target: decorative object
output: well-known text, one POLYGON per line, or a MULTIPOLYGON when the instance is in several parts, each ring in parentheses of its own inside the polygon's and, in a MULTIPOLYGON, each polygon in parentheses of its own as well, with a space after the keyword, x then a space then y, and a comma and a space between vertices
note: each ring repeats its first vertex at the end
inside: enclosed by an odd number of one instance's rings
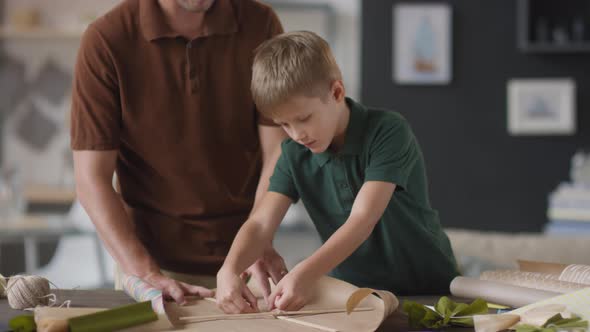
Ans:
POLYGON ((573 135, 576 131, 575 106, 575 83, 572 79, 565 78, 561 79, 515 79, 509 80, 507 85, 508 105, 508 132, 512 135, 573 135))
POLYGON ((393 77, 395 82, 399 84, 448 84, 451 80, 451 44, 452 40, 451 25, 451 9, 447 3, 425 4, 403 3, 394 5, 393 10, 393 77))
POLYGON ((27 143, 30 147, 38 151, 44 151, 51 141, 58 133, 59 128, 47 115, 37 108, 36 104, 31 102, 27 107, 26 113, 21 118, 17 125, 16 131, 17 135, 22 141, 27 143))
POLYGON ((33 82, 31 87, 34 92, 54 104, 60 104, 70 89, 72 80, 72 76, 60 68, 53 59, 49 58, 42 67, 35 81, 33 82))
POLYGON ((11 56, 4 54, 0 54, 0 112, 4 113, 7 116, 13 112, 18 101, 23 97, 26 85, 25 78, 25 65, 11 56))
POLYGON ((11 24, 15 29, 22 30, 28 30, 39 27, 41 23, 41 14, 38 8, 32 7, 29 8, 23 7, 14 10, 10 18, 11 24))

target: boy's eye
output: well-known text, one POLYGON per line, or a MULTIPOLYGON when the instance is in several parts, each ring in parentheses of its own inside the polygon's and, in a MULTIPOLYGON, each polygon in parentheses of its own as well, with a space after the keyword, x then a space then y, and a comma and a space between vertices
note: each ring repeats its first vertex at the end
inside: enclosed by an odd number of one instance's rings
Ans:
POLYGON ((310 119, 311 118, 311 114, 310 114, 306 116, 299 121, 304 122, 310 119))

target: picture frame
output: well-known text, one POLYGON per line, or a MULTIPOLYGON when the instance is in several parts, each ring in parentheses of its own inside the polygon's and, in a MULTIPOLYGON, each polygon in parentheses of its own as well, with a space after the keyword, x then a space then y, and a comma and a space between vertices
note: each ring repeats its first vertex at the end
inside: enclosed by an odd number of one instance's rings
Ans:
POLYGON ((393 81, 398 84, 433 85, 439 85, 450 84, 452 77, 452 11, 450 5, 445 3, 401 3, 393 5, 393 50, 392 55, 393 81))
POLYGON ((508 106, 507 125, 508 133, 514 136, 521 135, 572 135, 576 133, 576 109, 575 92, 576 88, 575 81, 570 78, 537 78, 533 79, 510 79, 507 84, 507 102, 508 106))

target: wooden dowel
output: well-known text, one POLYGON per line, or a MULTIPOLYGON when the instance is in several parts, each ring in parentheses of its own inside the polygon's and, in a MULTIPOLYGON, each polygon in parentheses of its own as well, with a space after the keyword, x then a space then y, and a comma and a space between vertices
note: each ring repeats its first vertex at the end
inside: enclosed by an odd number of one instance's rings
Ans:
MULTIPOLYGON (((261 313, 237 314, 218 314, 214 315, 192 316, 187 316, 178 318, 181 320, 203 320, 226 319, 241 319, 264 318, 271 318, 283 316, 298 315, 313 315, 346 312, 346 309, 315 309, 313 310, 289 311, 273 311, 261 313)), ((371 307, 362 307, 360 308, 355 308, 352 312, 371 311, 375 309, 371 307)))
POLYGON ((339 332, 339 330, 309 322, 304 321, 289 317, 283 316, 278 316, 275 318, 282 320, 313 328, 324 331, 329 332, 339 332))

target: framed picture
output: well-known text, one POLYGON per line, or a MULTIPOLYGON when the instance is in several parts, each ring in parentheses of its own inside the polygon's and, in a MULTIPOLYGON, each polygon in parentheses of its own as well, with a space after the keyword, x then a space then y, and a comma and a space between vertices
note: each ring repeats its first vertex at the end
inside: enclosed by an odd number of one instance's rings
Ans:
POLYGON ((451 80, 452 75, 451 52, 452 33, 451 24, 451 9, 448 4, 440 3, 403 3, 393 5, 393 50, 392 55, 393 81, 399 84, 448 84, 451 80))
POLYGON ((507 85, 508 107, 508 132, 512 135, 573 135, 576 131, 575 98, 575 83, 573 79, 565 78, 561 79, 515 79, 509 80, 507 85))

